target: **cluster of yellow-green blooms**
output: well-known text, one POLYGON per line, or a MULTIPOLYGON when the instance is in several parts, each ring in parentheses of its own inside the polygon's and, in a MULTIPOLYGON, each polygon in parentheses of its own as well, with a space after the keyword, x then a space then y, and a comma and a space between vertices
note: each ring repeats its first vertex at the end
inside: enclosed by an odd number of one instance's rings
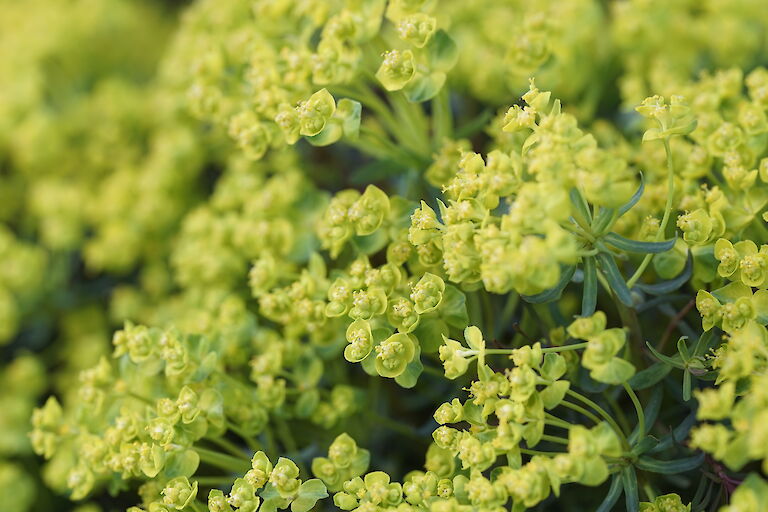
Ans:
POLYGON ((69 0, 60 2, 0 0, 0 306, 0 485, 20 512, 67 509, 63 495, 81 512, 121 509, 130 512, 307 512, 311 510, 467 512, 540 509, 759 512, 768 498, 768 80, 767 11, 761 0, 540 0, 198 0, 183 8, 142 0, 69 0))
POLYGON ((617 54, 624 67, 624 72, 619 81, 623 101, 630 107, 651 94, 663 92, 671 83, 681 85, 689 82, 691 74, 705 68, 726 68, 734 66, 749 70, 763 61, 762 57, 767 49, 765 39, 760 35, 768 19, 768 14, 759 0, 694 2, 690 0, 669 1, 661 0, 644 1, 613 2, 611 12, 613 22, 610 30, 618 49, 617 54))
POLYGON ((400 126, 370 85, 379 85, 388 91, 403 91, 398 108, 401 113, 416 113, 405 100, 424 101, 434 97, 442 87, 457 57, 454 41, 439 27, 435 2, 362 0, 351 2, 338 1, 268 2, 199 2, 185 17, 170 57, 173 66, 192 69, 185 92, 197 117, 224 127, 249 159, 260 159, 269 149, 295 144, 301 137, 318 146, 330 145, 342 138, 375 154, 381 154, 393 145, 382 128, 401 131, 400 141, 413 153, 423 152, 418 140, 408 140, 409 126, 400 126), (381 118, 361 129, 361 102, 376 110, 381 118))
POLYGON ((21 355, 0 369, 0 384, 6 392, 0 396, 0 407, 4 413, 0 417, 0 491, 16 496, 15 501, 21 511, 29 509, 34 501, 36 483, 33 477, 27 474, 23 465, 17 458, 28 456, 32 451, 28 438, 29 418, 46 386, 45 368, 37 359, 30 355, 21 355))
POLYGON ((502 132, 525 132, 522 136, 500 141, 500 148, 490 152, 485 159, 477 153, 464 151, 459 159, 432 175, 432 183, 442 185, 445 202, 438 200, 440 216, 424 201, 413 215, 408 239, 424 257, 437 260, 450 280, 470 286, 482 286, 493 293, 504 294, 513 290, 524 295, 535 295, 552 288, 570 271, 584 253, 591 250, 599 236, 611 226, 606 223, 590 233, 570 225, 569 217, 581 214, 580 207, 588 201, 599 208, 614 208, 629 199, 637 185, 625 162, 598 148, 595 138, 579 130, 574 116, 561 112, 560 101, 550 101, 550 93, 539 91, 531 81, 530 89, 523 97, 527 107, 514 106, 504 115, 502 132), (578 197, 578 204, 568 196, 578 197))
POLYGON ((151 238, 168 236, 170 227, 186 209, 194 182, 187 179, 196 173, 202 148, 193 145, 195 126, 184 122, 184 115, 161 89, 149 85, 163 42, 167 36, 167 23, 156 10, 137 2, 80 0, 52 7, 40 1, 22 8, 13 2, 3 2, 3 79, 4 99, 0 104, 3 120, 0 130, 0 153, 11 165, 3 177, 2 219, 28 235, 34 232, 44 247, 60 252, 81 249, 90 269, 128 272, 147 256, 151 238), (140 29, 144 34, 139 44, 123 40, 140 29), (24 215, 29 225, 17 227, 19 216, 24 215))
MULTIPOLYGON (((1 488, 17 499, 5 506, 14 510, 54 510, 63 506, 39 483, 48 477, 35 465, 27 435, 31 409, 40 404, 40 395, 55 390, 63 395, 72 392, 78 371, 93 364, 109 348, 105 304, 93 300, 106 292, 99 282, 78 286, 84 270, 76 253, 87 259, 88 273, 108 268, 130 271, 153 242, 134 220, 144 217, 145 226, 155 222, 156 233, 166 236, 169 225, 158 215, 134 209, 147 199, 143 209, 161 210, 163 201, 172 206, 177 201, 167 198, 169 159, 161 160, 163 138, 176 144, 170 137, 150 134, 163 118, 149 113, 157 89, 148 87, 171 25, 158 8, 148 3, 105 0, 77 0, 54 3, 35 0, 23 3, 0 1, 0 156, 0 253, 3 265, 0 277, 0 342, 2 346, 0 442, 1 488), (148 158, 148 144, 158 147, 153 166, 148 158), (89 248, 86 256, 84 245, 87 238, 89 248), (57 342, 43 350, 53 338, 57 342), (117 173, 115 164, 125 169, 117 173)), ((188 181, 178 180, 180 193, 189 196, 188 181)), ((179 162, 178 170, 190 171, 186 162, 179 162)), ((85 505, 77 511, 100 510, 85 505)), ((190 197, 180 198, 180 204, 187 204, 190 197)))
POLYGON ((81 373, 76 410, 65 412, 54 397, 33 414, 31 440, 36 451, 51 460, 53 476, 72 490, 72 499, 80 499, 102 484, 117 485, 130 479, 148 480, 139 491, 146 505, 163 493, 168 502, 168 483, 192 477, 201 463, 228 470, 242 467, 238 447, 222 437, 227 430, 237 434, 248 447, 260 446, 254 438, 271 427, 285 444, 292 434, 284 422, 292 418, 306 419, 328 429, 336 419, 354 411, 354 389, 341 385, 324 390, 309 381, 313 372, 319 380, 323 364, 299 346, 280 345, 269 332, 259 335, 268 349, 282 348, 282 353, 255 356, 250 365, 242 361, 238 374, 225 358, 226 348, 200 335, 183 335, 174 329, 164 330, 130 325, 115 334, 114 365, 104 358, 95 367, 81 373))
POLYGON ((40 304, 42 297, 53 286, 48 286, 44 278, 47 261, 47 254, 42 248, 19 239, 8 229, 0 224, 0 256, 4 264, 0 270, 0 345, 10 342, 20 329, 26 318, 34 314, 40 304))
POLYGON ((702 316, 702 323, 706 330, 720 328, 724 333, 724 341, 711 356, 711 368, 717 372, 716 387, 697 392, 697 399, 700 405, 697 415, 699 420, 720 421, 727 419, 728 423, 706 423, 696 427, 692 434, 692 444, 708 452, 734 470, 739 470, 751 460, 762 461, 763 472, 768 468, 768 455, 763 442, 766 434, 764 422, 768 408, 768 400, 763 387, 767 383, 765 373, 768 366, 768 332, 765 327, 768 322, 768 280, 763 274, 768 268, 768 262, 752 240, 747 239, 734 243, 722 238, 715 243, 714 256, 718 260, 717 275, 728 284, 710 292, 701 289, 697 295, 696 304, 702 316))
POLYGON ((513 510, 523 510, 536 505, 554 493, 559 496, 560 484, 575 482, 592 486, 602 484, 609 476, 608 461, 621 458, 627 445, 625 438, 623 448, 620 439, 623 434, 604 421, 596 420, 591 428, 566 422, 549 412, 560 407, 580 407, 577 403, 565 402, 566 395, 582 402, 586 398, 570 389, 570 381, 561 380, 568 370, 566 359, 557 351, 575 349, 578 345, 544 348, 538 343, 510 351, 487 349, 477 327, 469 327, 465 334, 470 350, 458 349, 458 343, 447 339, 446 350, 441 349, 441 358, 446 359, 446 374, 461 365, 451 359, 469 357, 478 359, 478 379, 469 387, 470 399, 463 404, 457 399, 442 405, 435 413, 435 420, 442 425, 433 434, 436 445, 459 459, 463 470, 469 470, 469 476, 457 475, 452 484, 456 498, 461 502, 491 510, 504 506, 511 498, 513 510), (486 355, 509 351, 515 366, 504 373, 495 372, 484 363, 486 355), (506 458, 506 466, 492 473, 490 481, 482 473, 493 466, 500 455, 506 458), (465 422, 472 426, 470 430, 456 429, 446 425, 465 422), (567 453, 550 447, 559 444, 567 445, 567 453), (567 438, 555 435, 558 429, 567 431, 567 438), (522 455, 531 455, 530 459, 523 463, 522 455), (544 445, 549 445, 547 450, 533 450, 544 445), (547 434, 547 427, 556 431, 547 434))
MULTIPOLYGON (((545 87, 557 90, 559 97, 568 101, 580 99, 588 87, 594 73, 606 68, 610 57, 601 34, 607 22, 607 13, 603 11, 599 1, 578 1, 548 0, 533 4, 523 1, 492 0, 479 4, 458 1, 440 2, 441 8, 450 20, 450 33, 462 49, 457 65, 456 85, 467 89, 469 93, 493 104, 503 105, 508 103, 510 94, 516 95, 527 86, 528 78, 534 74, 545 87), (479 54, 488 65, 477 66, 479 54), (568 22, 578 18, 579 23, 568 22)), ((595 106, 589 106, 599 98, 595 96, 584 104, 584 115, 595 106)))

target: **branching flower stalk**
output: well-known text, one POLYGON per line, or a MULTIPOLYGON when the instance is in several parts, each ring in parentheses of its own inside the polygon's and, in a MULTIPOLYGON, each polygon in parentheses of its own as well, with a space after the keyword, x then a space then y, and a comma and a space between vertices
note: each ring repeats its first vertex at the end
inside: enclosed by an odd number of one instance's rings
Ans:
POLYGON ((171 2, 0 0, 0 411, 0 485, 14 511, 264 512, 338 509, 359 512, 442 512, 558 510, 657 512, 759 512, 768 498, 768 77, 764 2, 723 0, 692 9, 688 2, 568 0, 246 0, 171 2))

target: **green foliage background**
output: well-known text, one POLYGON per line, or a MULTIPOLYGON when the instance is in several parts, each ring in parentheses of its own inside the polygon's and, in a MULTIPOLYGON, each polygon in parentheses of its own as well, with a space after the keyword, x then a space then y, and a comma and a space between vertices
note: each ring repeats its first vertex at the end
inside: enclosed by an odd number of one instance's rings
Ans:
POLYGON ((687 510, 758 511, 767 498, 768 228, 768 12, 762 0, 479 0, 196 0, 0 0, 0 488, 12 511, 212 510, 326 509, 393 510, 687 510))

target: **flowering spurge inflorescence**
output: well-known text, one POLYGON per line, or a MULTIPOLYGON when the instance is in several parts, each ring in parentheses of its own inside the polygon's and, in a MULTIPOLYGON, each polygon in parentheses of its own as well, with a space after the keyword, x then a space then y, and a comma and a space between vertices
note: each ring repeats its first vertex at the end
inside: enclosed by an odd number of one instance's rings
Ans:
POLYGON ((54 398, 39 401, 29 442, 46 459, 45 484, 77 500, 107 491, 116 497, 109 507, 145 511, 307 510, 333 504, 342 509, 456 511, 583 507, 587 510, 760 510, 765 493, 766 260, 768 192, 768 72, 763 69, 765 10, 759 1, 725 0, 693 8, 685 2, 505 1, 413 0, 199 0, 188 8, 159 67, 162 33, 155 7, 116 5, 115 0, 78 0, 70 6, 30 9, 0 0, 0 77, 6 95, 0 100, 0 246, 0 333, 5 357, 47 346, 41 357, 24 355, 0 370, 0 485, 20 508, 67 508, 33 489, 21 468, 33 468, 20 432, 42 388, 45 364, 54 398), (117 42, 138 25, 146 36, 138 46, 117 42), (111 362, 106 340, 119 325, 111 362), (423 468, 410 464, 426 448, 423 468), (441 426, 421 424, 431 412, 441 426))
MULTIPOLYGON (((115 335, 115 355, 122 363, 115 367, 103 359, 98 366, 81 374, 80 407, 76 416, 65 417, 57 401, 51 398, 43 409, 36 411, 33 421, 32 441, 35 450, 49 458, 75 461, 65 477, 75 499, 82 498, 116 471, 126 478, 171 480, 163 492, 165 503, 183 508, 179 503, 193 499, 197 488, 186 480, 192 477, 201 463, 227 468, 241 466, 241 461, 236 454, 220 454, 205 445, 217 440, 230 428, 249 443, 255 443, 252 437, 269 428, 269 414, 294 415, 309 418, 316 414, 316 421, 327 424, 330 418, 322 412, 319 395, 314 401, 286 399, 286 381, 266 374, 259 374, 249 385, 246 370, 240 379, 226 374, 209 341, 199 336, 184 335, 173 329, 167 331, 130 325, 115 335), (168 382, 161 388, 146 385, 145 376, 164 375, 168 382)), ((352 397, 342 398, 342 388, 331 389, 331 400, 340 402, 329 409, 338 417, 350 409, 352 397)), ((272 472, 278 489, 283 485, 290 487, 287 475, 294 471, 281 458, 280 471, 272 472)), ((289 489, 280 495, 286 500, 293 491, 289 489)))
MULTIPOLYGON (((580 408, 565 400, 566 395, 584 398, 570 389, 570 382, 561 379, 567 371, 566 359, 556 350, 571 350, 582 346, 542 348, 539 343, 519 349, 486 349, 479 330, 471 326, 465 334, 470 348, 466 350, 453 340, 446 340, 446 347, 456 346, 440 353, 446 361, 446 375, 455 377, 457 361, 478 358, 479 379, 470 386, 470 400, 463 404, 457 399, 443 405, 435 412, 435 419, 444 426, 437 429, 433 436, 438 446, 454 452, 462 462, 462 467, 476 471, 465 486, 474 486, 473 482, 483 481, 480 472, 492 466, 500 455, 506 455, 512 467, 498 474, 496 481, 485 484, 498 489, 490 495, 495 506, 502 506, 510 497, 517 507, 531 507, 548 497, 551 491, 558 495, 561 483, 577 482, 587 485, 600 485, 609 475, 608 466, 602 456, 618 458, 624 453, 617 433, 609 423, 599 422, 592 430, 565 422, 548 412, 563 405, 580 408), (486 356, 507 353, 516 365, 504 375, 494 372, 482 362, 486 356), (542 443, 560 441, 567 443, 568 453, 549 452, 531 449, 542 443), (568 440, 544 432, 547 425, 568 430, 568 440), (457 430, 444 425, 464 422, 480 428, 472 431, 457 430), (522 464, 522 455, 534 455, 528 463, 522 464), (527 487, 537 481, 535 488, 527 487), (488 421, 492 415, 496 421, 488 421), (526 480, 526 486, 519 487, 526 480)), ((481 505, 470 494, 470 500, 474 506, 481 505)))
MULTIPOLYGON (((426 264, 439 257, 449 279, 467 286, 481 284, 486 290, 500 294, 516 291, 533 303, 555 299, 581 265, 584 276, 582 315, 593 314, 598 279, 605 279, 624 306, 634 306, 630 288, 650 261, 650 256, 670 250, 675 246, 675 239, 661 240, 668 213, 652 241, 631 240, 611 229, 621 226, 617 221, 637 203, 643 191, 644 184, 632 195, 637 185, 627 161, 599 147, 595 138, 579 129, 573 116, 563 112, 559 100, 553 100, 550 92, 540 91, 531 80, 529 91, 522 98, 528 105, 511 107, 500 122, 503 133, 514 133, 514 138, 501 141, 502 149, 490 152, 485 159, 473 152, 464 152, 456 162, 460 170, 453 176, 447 175, 442 182, 445 202, 438 200, 439 214, 424 201, 412 216, 408 239, 421 252, 429 255, 426 264), (615 250, 647 254, 634 277, 625 283, 615 260, 615 250)), ((665 135, 679 135, 677 130, 665 135)))
POLYGON ((338 436, 328 448, 328 457, 318 457, 312 460, 312 473, 323 481, 329 491, 339 491, 344 483, 360 476, 367 470, 370 462, 370 452, 357 446, 356 442, 346 433, 338 436))
POLYGON ((303 481, 298 478, 299 468, 290 460, 282 457, 273 465, 264 453, 260 451, 253 456, 251 467, 242 478, 236 478, 229 494, 217 489, 210 491, 208 498, 208 509, 213 512, 254 512, 258 510, 273 510, 290 508, 292 512, 306 512, 312 509, 317 501, 328 496, 325 486, 320 480, 314 479, 303 481))
POLYGON ((642 502, 640 505, 640 512, 690 512, 691 508, 691 504, 684 505, 679 495, 675 494, 667 494, 665 495, 655 497, 651 502, 642 502))

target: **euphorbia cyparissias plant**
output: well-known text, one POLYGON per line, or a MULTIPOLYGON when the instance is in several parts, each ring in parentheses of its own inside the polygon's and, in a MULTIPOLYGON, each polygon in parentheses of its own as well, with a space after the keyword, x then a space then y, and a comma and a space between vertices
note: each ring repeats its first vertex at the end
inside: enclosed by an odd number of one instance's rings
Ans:
POLYGON ((135 512, 253 512, 329 510, 462 512, 514 510, 759 511, 768 497, 768 329, 768 85, 767 11, 760 1, 729 0, 698 6, 666 1, 525 0, 197 0, 172 16, 156 6, 104 0, 75 0, 70 10, 39 8, 35 15, 8 0, 0 2, 0 81, 10 93, 0 103, 0 255, 0 339, 14 359, 0 369, 0 407, 14 412, 0 420, 0 489, 17 488, 19 511, 50 508, 55 493, 84 504, 78 511, 98 511, 101 503, 135 512), (100 51, 106 37, 141 31, 153 52, 115 36, 114 53, 100 51), (27 444, 46 462, 37 499, 27 444))

